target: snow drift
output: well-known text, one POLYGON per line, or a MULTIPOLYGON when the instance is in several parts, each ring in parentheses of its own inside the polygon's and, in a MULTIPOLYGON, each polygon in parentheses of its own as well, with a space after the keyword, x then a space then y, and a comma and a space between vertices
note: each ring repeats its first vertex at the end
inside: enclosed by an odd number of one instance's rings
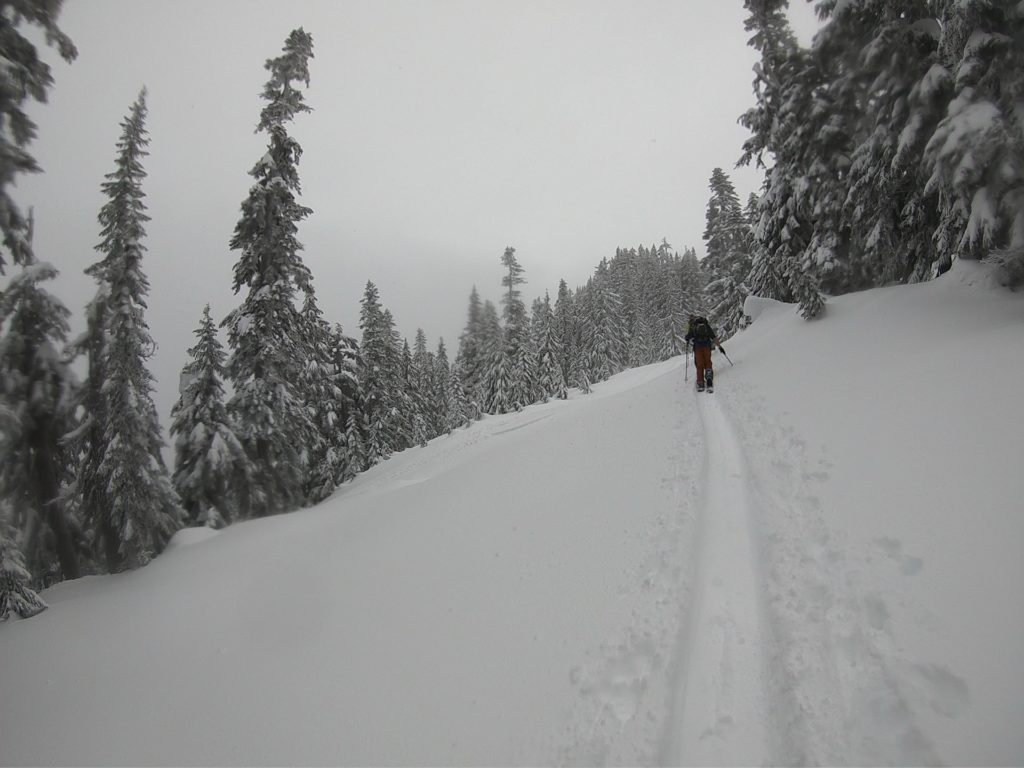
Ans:
POLYGON ((35 618, 0 625, 0 764, 479 764, 894 763, 1018 764, 1024 761, 1024 603, 1017 594, 1024 579, 1024 480, 1018 392, 1024 371, 1024 301, 986 283, 981 266, 964 263, 932 284, 879 289, 830 300, 826 320, 803 322, 792 306, 762 303, 753 325, 727 345, 735 367, 716 355, 716 394, 698 396, 684 380, 682 358, 624 373, 583 395, 494 418, 391 458, 314 508, 212 532, 182 531, 165 554, 141 571, 64 583, 43 595, 52 608, 35 618))

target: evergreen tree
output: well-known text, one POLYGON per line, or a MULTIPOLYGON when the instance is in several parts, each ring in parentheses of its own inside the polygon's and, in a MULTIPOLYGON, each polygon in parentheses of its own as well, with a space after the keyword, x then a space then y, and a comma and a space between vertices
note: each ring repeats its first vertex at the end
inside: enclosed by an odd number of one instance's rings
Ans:
POLYGON ((422 377, 418 366, 414 361, 411 349, 406 338, 403 342, 401 358, 399 395, 400 399, 399 411, 402 428, 402 437, 400 450, 414 445, 425 446, 429 438, 428 431, 427 403, 423 392, 420 387, 422 377))
POLYGON ((0 274, 4 274, 7 255, 17 264, 30 264, 33 260, 30 243, 27 237, 27 223, 18 206, 7 192, 20 174, 36 172, 40 170, 35 160, 26 148, 36 136, 37 126, 25 112, 26 100, 45 102, 53 81, 50 66, 39 58, 37 49, 19 30, 23 23, 37 26, 44 32, 47 43, 56 46, 62 58, 70 63, 78 54, 72 42, 57 26, 56 21, 63 0, 7 0, 0 15, 0 51, 3 57, 3 65, 0 69, 0 122, 5 127, 0 133, 0 236, 3 246, 0 250, 0 274))
POLYGON ((712 279, 707 287, 708 302, 711 307, 710 318, 722 338, 730 336, 738 329, 743 315, 743 303, 747 294, 745 280, 751 269, 749 225, 731 181, 721 168, 714 168, 709 184, 712 194, 707 206, 706 227, 703 237, 706 243, 707 253, 704 264, 712 279))
POLYGON ((545 402, 551 398, 566 399, 568 395, 566 381, 560 365, 562 354, 559 339, 555 331, 554 315, 549 296, 545 293, 545 298, 536 304, 534 313, 537 354, 537 375, 540 398, 545 402))
POLYGON ((30 586, 31 577, 25 566, 23 555, 17 545, 14 532, 6 522, 7 510, 0 501, 0 622, 7 620, 12 612, 23 618, 28 618, 39 613, 49 607, 30 586))
POLYGON ((672 252, 668 243, 664 241, 658 250, 658 259, 660 271, 659 284, 659 315, 662 332, 662 357, 665 359, 685 353, 685 336, 688 326, 688 315, 691 309, 695 308, 703 289, 703 273, 697 260, 695 251, 691 249, 682 257, 672 252))
POLYGON ((478 406, 482 412, 486 401, 486 396, 487 377, 501 355, 504 343, 504 331, 502 327, 497 308, 491 300, 485 300, 481 319, 480 342, 481 355, 484 362, 484 374, 479 393, 478 406))
POLYGON ((582 347, 580 325, 577 319, 574 298, 564 279, 560 281, 552 318, 552 332, 554 336, 554 348, 558 357, 557 361, 564 381, 570 386, 578 386, 580 372, 583 368, 581 357, 582 347))
POLYGON ((515 256, 515 248, 507 247, 501 259, 506 271, 501 284, 507 289, 502 300, 504 317, 504 336, 500 353, 488 377, 487 408, 490 413, 505 413, 521 409, 535 401, 536 372, 531 350, 529 324, 526 309, 517 286, 526 282, 522 275, 524 271, 515 256))
POLYGON ((448 414, 447 431, 451 431, 457 428, 466 426, 482 417, 478 402, 471 399, 463 383, 464 379, 457 360, 451 367, 447 380, 446 393, 447 412, 448 414))
POLYGON ((750 12, 746 27, 755 33, 750 43, 762 52, 754 89, 759 103, 740 119, 753 135, 745 142, 741 165, 756 159, 760 165, 764 152, 772 153, 777 160, 767 179, 761 201, 761 218, 749 287, 755 293, 789 301, 798 301, 806 318, 817 317, 824 305, 814 267, 817 254, 811 247, 815 232, 813 222, 815 185, 809 180, 810 169, 802 169, 800 165, 822 118, 821 110, 813 111, 814 97, 821 83, 821 75, 811 57, 797 45, 785 14, 786 3, 781 0, 746 0, 745 4, 750 12), (816 119, 812 125, 807 117, 813 112, 816 119))
MULTIPOLYGON (((832 153, 849 157, 849 166, 840 173, 842 199, 833 203, 841 212, 837 220, 821 219, 820 228, 831 227, 837 240, 848 242, 845 258, 823 284, 834 292, 856 290, 880 283, 920 279, 927 275, 935 257, 929 234, 937 224, 934 204, 925 198, 921 156, 925 142, 939 120, 948 89, 943 78, 933 79, 927 74, 935 68, 938 30, 930 0, 902 0, 885 3, 872 1, 850 3, 837 14, 835 7, 821 7, 833 16, 817 37, 814 54, 821 68, 829 71, 827 87, 822 90, 818 108, 831 122, 843 124, 852 138, 850 149, 832 153)), ((814 149, 816 157, 828 150, 814 149)))
POLYGON ((332 393, 341 400, 339 413, 344 438, 336 445, 334 461, 328 464, 333 467, 335 485, 350 481, 365 465, 364 435, 359 427, 363 422, 363 406, 360 386, 361 360, 356 340, 344 334, 341 326, 335 324, 331 331, 331 367, 332 393))
MULTIPOLYGON (((27 221, 9 192, 20 174, 39 172, 39 167, 27 148, 36 136, 37 127, 25 111, 28 101, 45 102, 53 80, 50 67, 40 57, 36 46, 20 32, 24 25, 34 25, 44 32, 47 44, 56 46, 60 56, 69 63, 78 55, 73 43, 56 25, 62 1, 11 0, 0 15, 0 49, 4 61, 0 71, 0 135, 0 276, 9 260, 29 268, 0 295, 7 326, 0 365, 0 446, 2 495, 15 495, 29 534, 27 545, 42 553, 36 567, 49 570, 53 559, 59 559, 64 577, 73 577, 79 573, 78 559, 70 542, 68 505, 49 495, 64 473, 61 448, 52 432, 67 427, 72 415, 64 399, 73 377, 65 377, 66 368, 50 355, 52 344, 66 335, 67 310, 56 298, 36 287, 39 282, 53 276, 39 270, 53 270, 49 265, 36 265, 31 242, 31 215, 27 221), (40 515, 45 516, 55 544, 55 553, 42 543, 40 515), (43 312, 38 327, 31 327, 30 313, 43 312), (38 386, 31 398, 18 389, 38 386), (25 467, 19 477, 15 466, 25 467), (59 409, 48 413, 44 410, 52 406, 59 409)), ((16 567, 13 553, 0 573, 8 588, 20 591, 24 567, 16 567)), ((5 617, 11 593, 0 597, 5 617)), ((28 610, 35 598, 30 595, 22 606, 28 610)), ((0 527, 7 513, 0 509, 0 527)), ((13 543, 4 551, 14 552, 13 543)))
POLYGON ((397 382, 392 361, 392 326, 381 305, 378 289, 368 280, 361 305, 360 324, 362 331, 361 349, 363 362, 361 387, 363 395, 363 409, 366 436, 366 468, 390 457, 395 449, 397 406, 397 382))
POLYGON ((488 363, 487 343, 484 334, 484 309, 475 285, 470 293, 467 323, 460 337, 456 361, 462 373, 464 388, 476 402, 482 402, 482 395, 488 363))
POLYGON ((116 168, 101 187, 108 200, 101 210, 102 241, 96 248, 104 258, 87 270, 102 286, 87 315, 101 323, 90 330, 96 335, 92 346, 101 364, 89 370, 90 390, 102 405, 91 415, 95 427, 88 435, 99 443, 89 446, 89 455, 99 462, 82 467, 95 475, 84 478, 85 485, 102 489, 106 507, 86 506, 89 520, 104 546, 110 571, 139 567, 160 552, 180 522, 181 510, 162 456, 163 440, 151 394, 154 380, 144 364, 155 347, 143 315, 150 285, 141 268, 146 216, 141 184, 146 175, 142 165, 149 139, 145 127, 146 104, 143 90, 122 124, 122 135, 117 144, 116 168))
POLYGON ((439 383, 435 354, 428 350, 425 333, 419 328, 416 335, 413 352, 413 380, 420 399, 419 404, 427 439, 431 439, 446 431, 446 419, 444 412, 443 386, 439 383))
POLYGON ((429 357, 431 368, 428 379, 430 383, 429 399, 432 404, 432 417, 431 430, 434 436, 450 433, 454 427, 452 414, 453 402, 450 387, 451 367, 448 359, 447 350, 443 338, 440 338, 436 352, 429 357))
POLYGON ((217 328, 210 315, 210 307, 206 304, 199 326, 194 333, 197 339, 196 345, 188 350, 190 358, 182 370, 180 396, 172 411, 171 435, 175 437, 175 467, 172 480, 189 523, 219 528, 245 516, 245 511, 240 509, 252 479, 252 468, 243 446, 233 429, 224 400, 225 353, 217 337, 217 328))
POLYGON ((586 331, 584 342, 587 352, 589 381, 603 381, 625 369, 628 362, 628 352, 622 320, 622 304, 620 296, 610 283, 608 259, 603 259, 599 264, 594 276, 588 283, 584 306, 586 331))
MULTIPOLYGON (((81 572, 72 521, 59 494, 69 477, 69 458, 62 437, 74 428, 74 408, 77 397, 78 382, 58 351, 65 345, 70 313, 63 303, 39 285, 56 277, 58 271, 48 264, 29 262, 12 280, 0 297, 0 398, 0 406, 9 414, 10 424, 4 428, 0 446, 0 496, 23 510, 24 529, 37 533, 25 544, 33 551, 48 549, 41 539, 52 537, 54 552, 45 554, 37 565, 39 571, 51 571, 50 560, 57 559, 62 578, 77 578, 81 572), (45 522, 51 537, 42 537, 40 522, 45 522)), ((26 258, 33 259, 30 249, 26 258)))
POLYGON ((292 509, 303 501, 307 459, 303 449, 315 435, 299 389, 303 365, 300 354, 309 348, 303 336, 304 325, 296 304, 296 291, 311 292, 311 276, 301 259, 302 246, 296 238, 297 224, 312 212, 297 202, 300 186, 297 167, 303 150, 287 131, 287 126, 299 113, 311 111, 296 84, 309 84, 308 60, 312 57, 312 38, 300 28, 289 34, 281 56, 267 61, 265 66, 271 75, 263 90, 264 105, 256 131, 268 133, 268 149, 249 173, 256 180, 242 204, 242 214, 229 245, 242 253, 234 269, 234 292, 249 289, 241 305, 225 318, 231 352, 227 368, 235 390, 227 408, 238 426, 238 434, 254 466, 254 483, 249 506, 251 515, 264 515, 292 509))
POLYGON ((1024 281, 1024 134, 1021 127, 1021 102, 1024 91, 1024 11, 1019 4, 986 0, 944 0, 939 51, 941 64, 951 77, 954 92, 945 113, 925 147, 926 194, 937 194, 939 223, 933 237, 940 261, 940 271, 955 257, 978 259, 995 250, 1009 282, 1024 281))
POLYGON ((336 487, 362 470, 364 461, 359 434, 351 431, 360 421, 361 407, 358 383, 358 353, 354 340, 344 335, 340 326, 332 326, 324 321, 313 291, 307 293, 302 312, 306 350, 301 385, 306 412, 314 430, 308 449, 309 455, 305 485, 305 496, 308 501, 318 502, 330 495, 336 487))

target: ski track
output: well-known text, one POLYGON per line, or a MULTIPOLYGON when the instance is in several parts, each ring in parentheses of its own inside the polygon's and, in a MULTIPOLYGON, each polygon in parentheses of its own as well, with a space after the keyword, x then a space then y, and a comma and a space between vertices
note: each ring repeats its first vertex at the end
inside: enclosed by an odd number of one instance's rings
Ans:
MULTIPOLYGON (((692 409, 676 408, 667 422, 666 445, 658 469, 662 472, 658 508, 647 531, 647 557, 635 568, 632 587, 620 597, 626 623, 618 634, 609 635, 570 671, 569 677, 580 697, 563 733, 555 761, 557 765, 660 765, 666 763, 665 735, 673 730, 671 704, 678 683, 677 644, 684 611, 679 607, 689 605, 696 540, 696 510, 693 500, 700 496, 700 469, 703 451, 697 415, 692 409)), ((658 373, 664 380, 653 385, 664 388, 673 403, 682 403, 684 390, 682 362, 658 373)))
POLYGON ((763 621, 762 578, 756 546, 745 463, 740 444, 714 394, 695 396, 705 443, 704 488, 700 506, 692 600, 683 619, 677 657, 677 681, 667 745, 662 762, 674 765, 761 765, 772 761, 764 650, 768 640, 763 621))
POLYGON ((872 562, 886 557, 908 578, 924 567, 919 559, 904 555, 899 540, 877 539, 872 552, 860 552, 830 527, 818 485, 828 479, 831 466, 825 446, 813 452, 800 435, 785 423, 766 417, 767 407, 751 383, 736 381, 705 414, 705 427, 714 426, 748 449, 745 487, 754 517, 762 615, 767 640, 762 664, 771 708, 772 762, 787 764, 871 764, 938 765, 937 751, 920 725, 920 713, 932 710, 953 718, 968 705, 967 687, 953 671, 905 658, 892 637, 890 617, 898 607, 888 605, 871 583, 872 562), (729 431, 728 420, 741 428, 729 431))

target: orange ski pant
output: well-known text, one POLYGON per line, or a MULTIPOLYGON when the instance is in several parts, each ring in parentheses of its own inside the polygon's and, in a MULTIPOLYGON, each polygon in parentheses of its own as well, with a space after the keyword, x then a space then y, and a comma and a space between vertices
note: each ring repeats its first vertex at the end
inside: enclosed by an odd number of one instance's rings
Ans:
POLYGON ((705 378, 705 370, 712 370, 712 350, 709 346, 702 348, 693 348, 698 385, 703 385, 705 378))

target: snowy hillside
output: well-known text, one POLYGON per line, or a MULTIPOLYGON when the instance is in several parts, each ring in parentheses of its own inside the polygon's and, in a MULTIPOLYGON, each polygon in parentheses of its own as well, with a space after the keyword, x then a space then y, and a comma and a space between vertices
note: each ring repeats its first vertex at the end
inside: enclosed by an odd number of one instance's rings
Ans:
POLYGON ((764 303, 754 324, 726 346, 734 367, 716 353, 716 394, 696 394, 681 359, 623 373, 582 396, 492 418, 380 464, 316 508, 212 531, 181 531, 166 553, 140 571, 65 583, 43 594, 52 608, 35 618, 0 625, 0 764, 266 765, 303 764, 1021 764, 1024 760, 1024 599, 1024 484, 1020 386, 1024 376, 1024 298, 987 285, 983 268, 963 263, 934 283, 874 290, 829 301, 825 319, 807 323, 789 306, 764 303))

